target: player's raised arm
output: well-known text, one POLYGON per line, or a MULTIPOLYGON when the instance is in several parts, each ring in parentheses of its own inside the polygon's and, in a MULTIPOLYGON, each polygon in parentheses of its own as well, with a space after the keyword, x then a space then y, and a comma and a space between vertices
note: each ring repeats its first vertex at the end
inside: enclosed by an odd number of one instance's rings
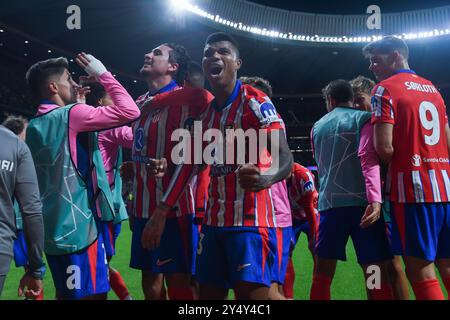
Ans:
POLYGON ((71 111, 71 125, 77 126, 76 131, 80 132, 101 130, 124 125, 135 120, 140 116, 140 112, 135 102, 125 89, 112 75, 99 60, 92 56, 81 52, 77 57, 76 61, 88 74, 102 84, 114 103, 110 106, 98 108, 84 104, 77 104, 71 111))

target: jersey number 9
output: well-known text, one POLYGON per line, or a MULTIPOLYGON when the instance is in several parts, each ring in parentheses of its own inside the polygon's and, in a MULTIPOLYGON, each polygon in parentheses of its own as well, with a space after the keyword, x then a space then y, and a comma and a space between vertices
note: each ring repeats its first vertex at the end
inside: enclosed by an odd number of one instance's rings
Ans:
POLYGON ((435 145, 439 142, 440 138, 440 129, 439 114, 437 109, 435 105, 427 101, 425 101, 420 104, 419 110, 420 120, 423 127, 427 130, 432 130, 431 135, 424 135, 425 141, 426 144, 431 146, 435 145), (428 111, 431 115, 431 120, 428 120, 427 115, 428 111))

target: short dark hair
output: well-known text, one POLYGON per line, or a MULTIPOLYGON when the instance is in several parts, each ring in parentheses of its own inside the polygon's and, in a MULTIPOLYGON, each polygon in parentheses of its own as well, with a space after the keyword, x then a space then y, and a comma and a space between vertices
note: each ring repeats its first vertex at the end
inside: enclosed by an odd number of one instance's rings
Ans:
POLYGON ((350 81, 350 85, 352 86, 353 91, 355 95, 358 93, 365 93, 371 95, 372 90, 376 84, 374 81, 368 78, 361 75, 358 76, 350 81))
POLYGON ((186 77, 187 68, 188 64, 191 60, 188 52, 184 46, 174 43, 165 43, 164 45, 172 49, 169 53, 169 63, 178 63, 178 69, 173 79, 181 86, 186 77))
POLYGON ((18 135, 24 131, 25 126, 28 122, 28 120, 21 116, 18 116, 10 115, 3 121, 2 125, 11 130, 14 134, 18 135))
POLYGON ((98 101, 106 96, 106 91, 103 86, 99 83, 97 82, 93 82, 95 83, 88 83, 85 85, 90 87, 90 91, 86 96, 86 104, 96 107, 98 106, 98 101))
POLYGON ((187 75, 200 74, 203 76, 203 72, 202 68, 200 64, 194 61, 190 61, 188 64, 187 69, 187 75))
POLYGON ((205 77, 203 73, 202 67, 197 63, 193 61, 192 61, 188 63, 184 86, 185 85, 195 87, 199 87, 204 88, 205 77))
POLYGON ((240 55, 239 46, 237 40, 236 42, 235 38, 228 34, 223 32, 219 32, 211 34, 206 38, 205 45, 223 41, 225 41, 230 42, 234 48, 236 53, 236 55, 239 59, 240 55))
POLYGON ((393 36, 386 36, 381 39, 370 43, 366 45, 363 49, 363 53, 366 58, 371 54, 387 54, 392 52, 397 51, 408 61, 409 55, 409 50, 408 46, 404 40, 400 38, 393 36))
POLYGON ((67 59, 63 57, 53 58, 35 63, 28 70, 26 74, 26 81, 31 91, 31 93, 35 99, 42 99, 42 89, 45 84, 50 77, 55 76, 61 76, 64 72, 65 69, 69 69, 69 64, 67 59))
POLYGON ((352 102, 354 98, 353 90, 349 82, 345 80, 340 79, 334 80, 329 83, 323 90, 322 88, 322 94, 326 100, 329 96, 338 103, 346 103, 350 101, 352 102))
POLYGON ((247 84, 263 92, 270 98, 272 97, 272 89, 271 85, 269 81, 260 77, 241 77, 240 80, 242 83, 247 84))

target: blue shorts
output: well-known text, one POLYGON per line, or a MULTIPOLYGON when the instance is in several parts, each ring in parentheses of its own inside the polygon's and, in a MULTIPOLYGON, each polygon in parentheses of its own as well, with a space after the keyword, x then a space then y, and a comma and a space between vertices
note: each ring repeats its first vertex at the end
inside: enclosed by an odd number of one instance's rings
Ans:
MULTIPOLYGON (((294 250, 297 243, 302 232, 305 233, 309 242, 310 234, 310 226, 308 221, 306 220, 293 219, 292 232, 290 254, 292 254, 293 250, 294 250)), ((316 215, 316 221, 320 220, 319 219, 319 215, 317 213, 316 215)))
POLYGON ((100 222, 101 226, 101 231, 103 236, 105 247, 106 255, 108 260, 113 256, 115 255, 115 247, 116 241, 121 231, 122 224, 118 223, 114 224, 113 222, 100 222))
POLYGON ((14 241, 13 247, 15 266, 18 267, 24 267, 28 266, 28 258, 27 247, 23 230, 19 230, 17 233, 17 237, 14 241))
POLYGON ((398 244, 401 248, 402 255, 420 258, 429 261, 434 261, 437 259, 450 259, 450 203, 428 203, 420 204, 406 203, 402 204, 396 203, 392 203, 392 237, 398 244))
MULTIPOLYGON (((274 254, 275 261, 274 262, 272 274, 272 282, 276 282, 283 285, 286 273, 289 256, 290 248, 290 244, 292 236, 292 227, 285 227, 283 228, 274 228, 275 230, 277 243, 276 247, 276 251, 274 254)), ((271 228, 272 233, 273 232, 273 228, 271 228)))
POLYGON ((382 207, 382 214, 385 222, 386 232, 392 256, 400 256, 402 255, 402 251, 400 239, 398 238, 398 234, 393 234, 392 231, 391 204, 389 200, 383 202, 382 207))
POLYGON ((389 222, 385 222, 386 227, 386 231, 390 247, 391 253, 394 256, 402 256, 403 254, 402 247, 398 232, 394 233, 393 232, 393 222, 391 221, 389 222))
POLYGON ((375 224, 363 230, 360 226, 361 219, 365 212, 366 207, 342 207, 326 210, 320 213, 318 236, 316 244, 315 252, 319 258, 327 259, 346 260, 346 246, 349 238, 351 235, 357 257, 358 263, 363 265, 392 259, 386 233, 384 220, 381 217, 375 224))
POLYGON ((148 250, 143 248, 141 242, 142 233, 145 226, 149 219, 134 218, 131 253, 130 267, 135 269, 146 270, 156 273, 172 274, 173 273, 184 273, 195 274, 195 259, 199 233, 198 228, 193 222, 194 215, 190 214, 175 218, 167 218, 164 231, 161 238, 160 245, 156 250, 148 250))
POLYGON ((275 256, 277 241, 275 228, 243 227, 214 227, 203 225, 198 246, 197 255, 197 269, 196 278, 200 284, 206 284, 224 288, 232 288, 239 282, 247 282, 261 284, 270 288, 272 277, 273 266, 275 262, 275 256))
POLYGON ((63 255, 46 255, 48 264, 50 268, 53 280, 57 293, 58 297, 69 300, 74 300, 98 294, 107 293, 110 289, 108 273, 108 268, 102 235, 100 232, 98 238, 95 242, 88 247, 75 253, 63 255))

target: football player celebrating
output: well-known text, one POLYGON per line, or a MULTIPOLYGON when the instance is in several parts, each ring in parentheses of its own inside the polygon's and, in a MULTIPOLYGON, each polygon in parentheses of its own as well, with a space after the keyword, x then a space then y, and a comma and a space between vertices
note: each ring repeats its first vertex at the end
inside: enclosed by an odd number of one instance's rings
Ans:
MULTIPOLYGON (((268 150, 279 150, 279 155, 271 154, 273 163, 279 166, 271 165, 266 175, 262 173, 263 164, 259 156, 256 164, 244 164, 238 167, 236 153, 232 160, 232 164, 219 161, 219 150, 229 150, 222 139, 224 145, 216 143, 211 156, 216 160, 211 163, 211 178, 208 203, 197 252, 197 264, 196 277, 200 284, 200 299, 226 299, 229 288, 233 288, 237 299, 267 299, 272 278, 273 256, 276 239, 275 231, 276 223, 271 195, 269 188, 273 183, 283 180, 289 173, 292 163, 292 156, 284 136, 280 131, 282 122, 269 98, 260 91, 237 80, 237 73, 242 63, 236 41, 230 35, 223 33, 216 33, 209 36, 206 41, 202 61, 204 73, 212 88, 215 97, 203 121, 204 127, 218 129, 224 138, 228 129, 243 129, 264 130, 270 143, 268 150)), ((154 212, 163 217, 173 207, 181 192, 188 184, 196 166, 185 162, 177 170, 177 182, 171 190, 164 195, 162 203, 154 212)), ((158 247, 160 238, 160 230, 155 223, 155 228, 149 231, 144 241, 151 247, 158 247)))
POLYGON ((142 117, 133 125, 134 141, 132 156, 136 166, 134 218, 133 223, 132 255, 130 266, 142 270, 144 290, 147 299, 161 299, 163 276, 167 282, 169 299, 190 300, 196 298, 191 282, 195 269, 195 250, 197 246, 198 228, 193 223, 195 209, 193 192, 190 186, 178 194, 179 198, 163 218, 159 213, 163 195, 174 187, 172 179, 179 179, 171 154, 176 144, 172 139, 172 135, 176 130, 190 128, 201 112, 205 110, 212 97, 206 90, 195 88, 180 88, 177 83, 183 84, 189 59, 185 48, 176 44, 162 44, 145 55, 145 61, 140 73, 146 78, 150 91, 136 101, 142 110, 142 117), (144 240, 147 232, 153 228, 154 223, 161 227, 159 247, 151 247, 144 240), (167 159, 161 171, 166 167, 166 174, 160 172, 158 166, 154 166, 154 162, 167 159))
POLYGON ((387 181, 390 192, 392 223, 392 240, 399 242, 406 267, 406 273, 417 299, 445 299, 434 270, 436 264, 448 293, 450 289, 450 211, 449 148, 450 134, 444 101, 435 86, 428 80, 418 75, 408 65, 409 49, 403 40, 392 36, 388 36, 367 45, 362 52, 370 59, 370 69, 380 82, 372 91, 372 121, 374 125, 374 139, 376 151, 383 162, 390 165, 390 172, 387 181))

